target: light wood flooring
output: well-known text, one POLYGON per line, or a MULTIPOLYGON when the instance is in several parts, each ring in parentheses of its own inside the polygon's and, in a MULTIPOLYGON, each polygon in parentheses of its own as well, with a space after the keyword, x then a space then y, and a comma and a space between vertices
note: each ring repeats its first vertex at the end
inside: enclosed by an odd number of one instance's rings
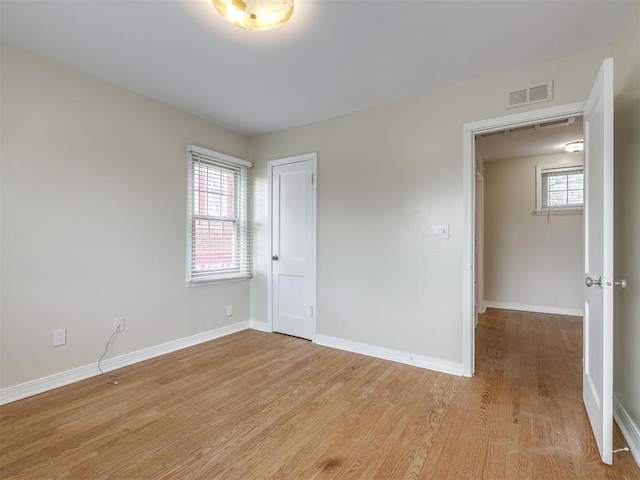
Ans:
MULTIPOLYGON (((97 377, 0 407, 0 478, 7 479, 285 479, 640 479, 640 472, 630 453, 615 454, 613 467, 601 464, 581 400, 582 321, 576 318, 494 310, 482 316, 477 331, 477 373, 473 379, 457 377, 331 349, 283 335, 246 331, 122 369, 118 386, 97 377)), ((616 426, 614 448, 626 445, 616 426)))

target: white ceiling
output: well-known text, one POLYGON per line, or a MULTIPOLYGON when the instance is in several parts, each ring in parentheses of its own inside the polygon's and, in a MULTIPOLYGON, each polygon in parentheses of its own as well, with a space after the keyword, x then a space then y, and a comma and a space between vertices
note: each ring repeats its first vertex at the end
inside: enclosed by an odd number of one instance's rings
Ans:
POLYGON ((418 95, 425 92, 529 64, 541 62, 611 43, 630 3, 606 0, 506 1, 298 0, 291 23, 269 31, 244 31, 221 20, 209 0, 29 0, 1 0, 1 41, 29 50, 74 69, 147 96, 239 132, 252 135, 284 129, 418 95))
POLYGON ((476 136, 476 150, 482 157, 484 161, 490 161, 521 158, 526 157, 564 153, 565 144, 583 139, 583 117, 578 115, 573 123, 554 125, 539 124, 521 129, 499 132, 485 136, 476 136))

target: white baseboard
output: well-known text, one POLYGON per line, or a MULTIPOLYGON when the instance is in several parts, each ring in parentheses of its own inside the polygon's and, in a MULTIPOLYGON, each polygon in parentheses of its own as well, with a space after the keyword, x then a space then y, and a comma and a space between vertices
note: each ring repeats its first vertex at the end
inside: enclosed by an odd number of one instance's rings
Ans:
POLYGON ((250 320, 249 324, 251 329, 264 332, 272 333, 272 331, 269 327, 267 323, 253 320, 250 320))
POLYGON ((514 303, 485 301, 483 305, 487 308, 491 308, 511 310, 530 312, 551 314, 583 317, 583 310, 570 308, 547 306, 531 305, 514 303))
POLYGON ((413 354, 406 352, 347 340, 324 335, 317 335, 315 341, 319 345, 352 352, 373 357, 414 366, 449 374, 461 376, 463 373, 462 363, 457 363, 425 356, 413 354))
POLYGON ((634 458, 640 468, 640 428, 634 421, 615 395, 614 396, 614 418, 627 442, 629 443, 629 447, 634 458))
MULTIPOLYGON (((254 321, 245 321, 176 340, 104 360, 102 365, 105 372, 111 371, 182 349, 251 328, 259 331, 270 332, 266 323, 254 321)), ((320 345, 419 367, 440 372, 457 375, 462 375, 462 364, 410 353, 317 334, 316 343, 320 345)), ((16 385, 0 389, 0 405, 9 403, 95 376, 99 374, 97 362, 16 385)))
MULTIPOLYGON (((249 328, 249 321, 245 321, 176 340, 104 360, 103 365, 103 371, 110 371, 192 346, 244 330, 249 328)), ((95 376, 99 374, 97 362, 9 387, 4 388, 0 390, 0 405, 12 402, 95 376)))

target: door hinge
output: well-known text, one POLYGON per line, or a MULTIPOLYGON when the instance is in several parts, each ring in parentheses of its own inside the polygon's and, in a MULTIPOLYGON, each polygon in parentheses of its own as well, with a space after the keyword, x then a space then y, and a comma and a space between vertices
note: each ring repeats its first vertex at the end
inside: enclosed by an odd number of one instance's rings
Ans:
POLYGON ((311 184, 314 185, 314 175, 315 174, 311 173, 311 184))
POLYGON ((311 306, 310 309, 311 317, 313 317, 313 306, 311 306))

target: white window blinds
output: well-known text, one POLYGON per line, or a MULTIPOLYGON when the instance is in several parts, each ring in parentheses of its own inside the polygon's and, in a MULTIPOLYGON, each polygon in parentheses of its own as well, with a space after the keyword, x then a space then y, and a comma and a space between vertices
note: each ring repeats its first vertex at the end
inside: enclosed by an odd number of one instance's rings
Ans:
POLYGON ((538 168, 539 195, 537 209, 548 209, 579 208, 583 207, 584 201, 584 172, 582 166, 570 166, 572 167, 550 168, 538 168))
POLYGON ((252 166, 250 162, 192 145, 187 147, 188 167, 187 256, 187 286, 207 282, 247 278, 251 276, 251 239, 248 215, 248 169, 252 166))

